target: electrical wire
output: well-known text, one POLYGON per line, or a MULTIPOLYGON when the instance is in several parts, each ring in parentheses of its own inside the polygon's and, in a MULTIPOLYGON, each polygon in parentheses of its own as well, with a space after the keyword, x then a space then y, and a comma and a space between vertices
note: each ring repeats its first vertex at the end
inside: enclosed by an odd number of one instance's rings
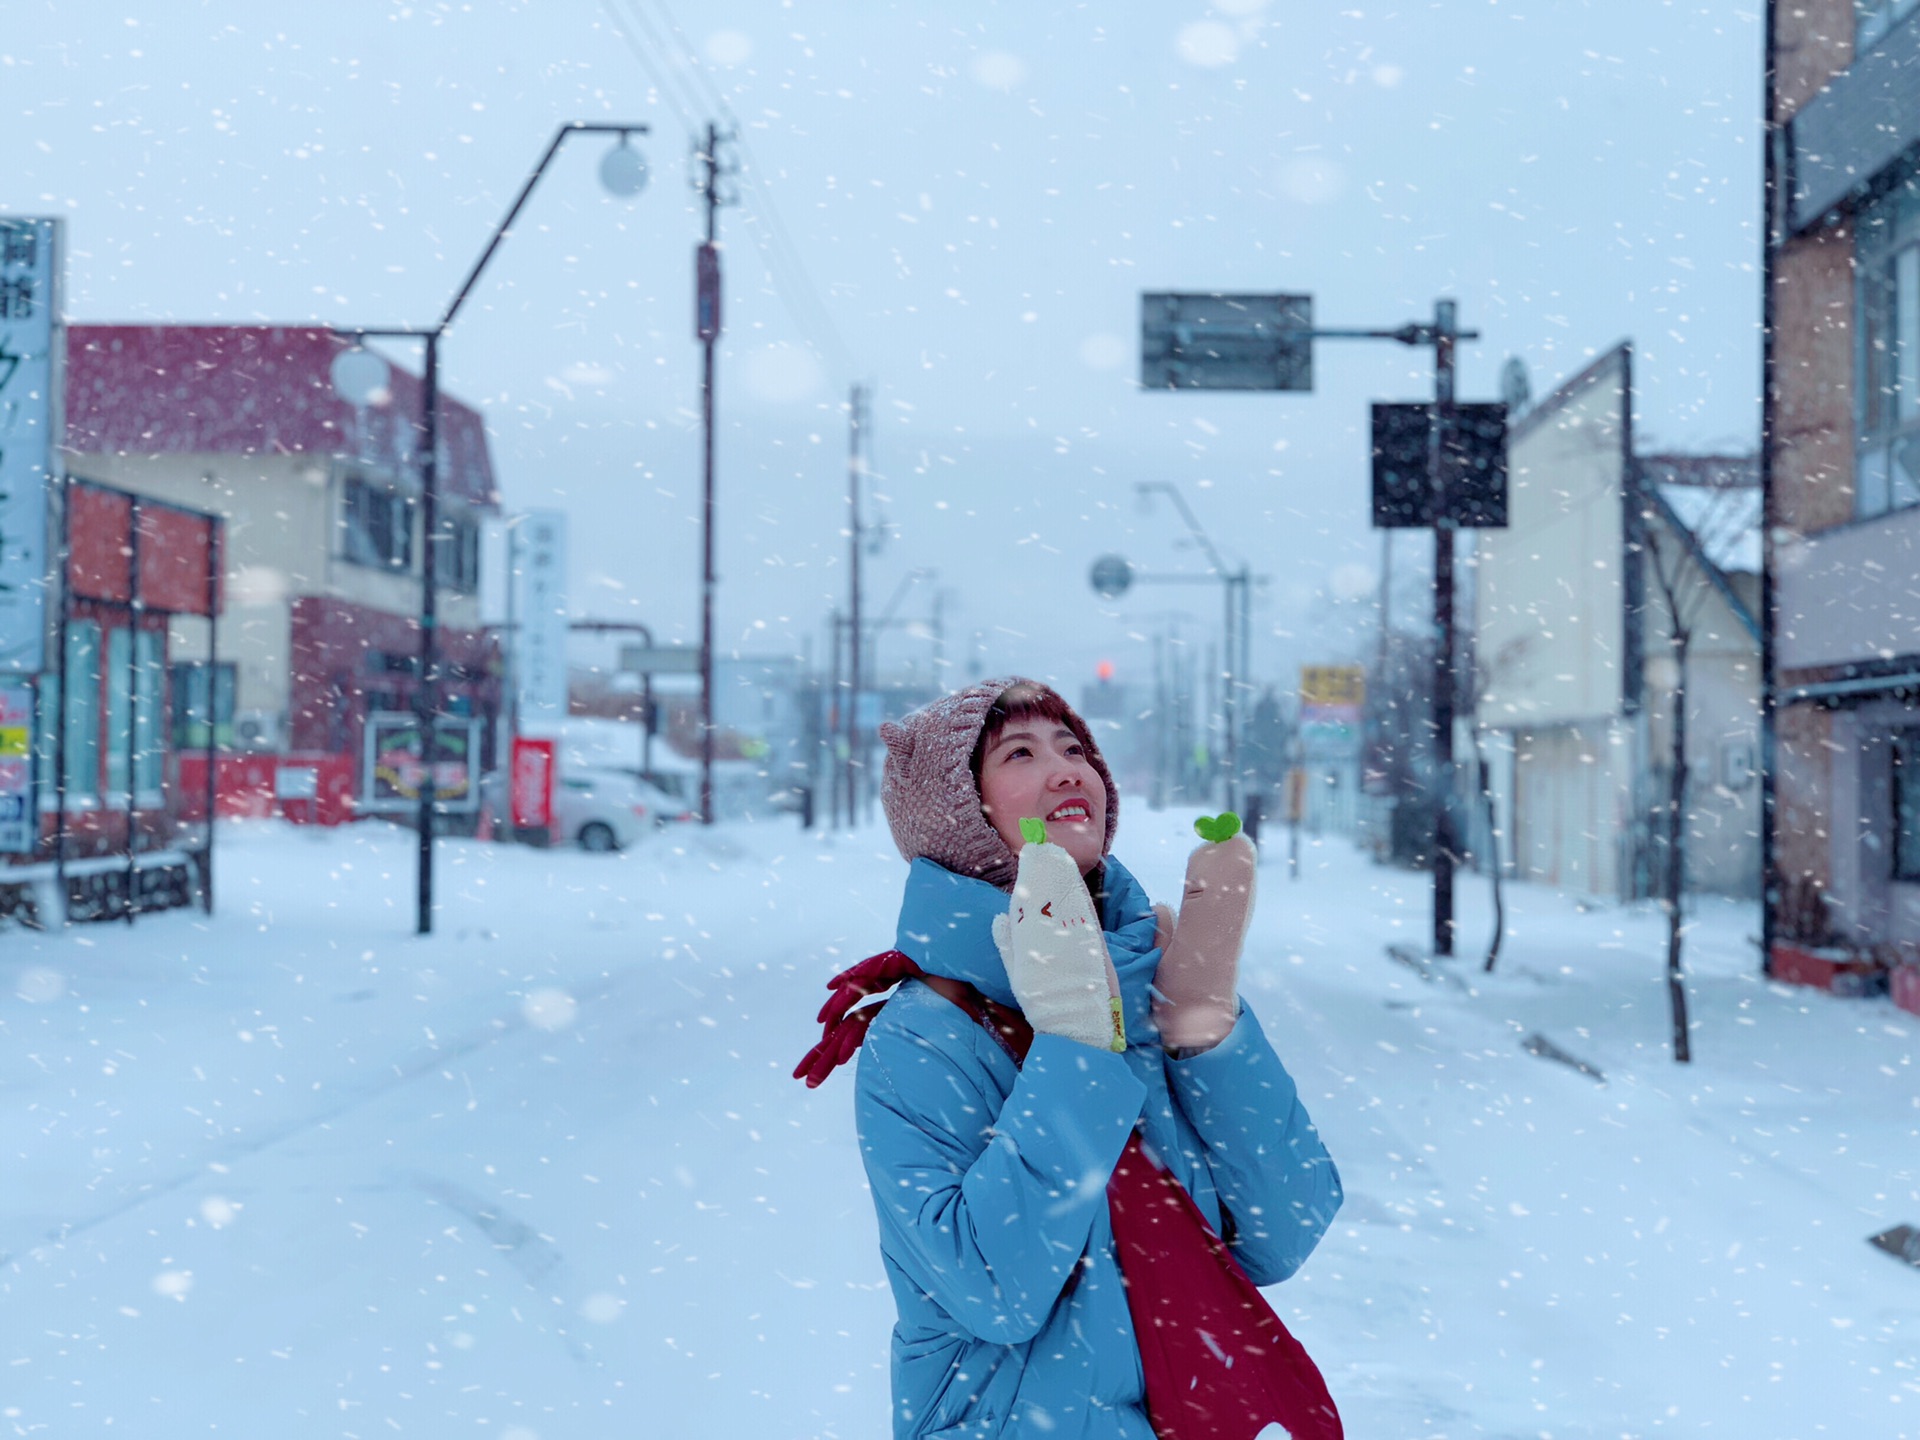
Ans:
MULTIPOLYGON (((647 11, 646 0, 626 0, 627 11, 659 48, 672 52, 698 110, 703 97, 707 108, 730 127, 732 141, 744 161, 738 171, 751 219, 760 223, 747 226, 783 306, 811 347, 832 365, 849 375, 858 369, 760 175, 761 168, 736 114, 693 50, 681 26, 663 0, 654 0, 662 18, 658 23, 647 11)), ((643 56, 643 46, 622 26, 636 57, 643 56)), ((618 0, 602 0, 610 10, 618 0)))
POLYGON ((675 112, 689 135, 697 134, 700 127, 695 115, 699 104, 688 107, 677 87, 668 83, 663 72, 656 69, 650 56, 613 0, 602 0, 602 8, 653 87, 675 112))

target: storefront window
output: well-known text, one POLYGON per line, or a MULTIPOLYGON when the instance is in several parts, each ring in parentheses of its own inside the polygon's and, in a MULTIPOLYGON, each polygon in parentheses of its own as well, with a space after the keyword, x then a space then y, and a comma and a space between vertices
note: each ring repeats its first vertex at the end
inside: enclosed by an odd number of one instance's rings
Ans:
POLYGON ((129 630, 121 628, 109 632, 106 676, 107 698, 107 793, 113 800, 121 800, 127 791, 129 744, 133 749, 135 789, 140 797, 157 796, 161 789, 163 760, 162 735, 163 670, 161 663, 161 635, 143 629, 134 638, 131 676, 129 672, 129 630))
POLYGON ((68 685, 63 707, 66 754, 66 792, 69 800, 97 798, 99 793, 101 666, 100 626, 92 621, 71 621, 67 631, 65 666, 68 685))

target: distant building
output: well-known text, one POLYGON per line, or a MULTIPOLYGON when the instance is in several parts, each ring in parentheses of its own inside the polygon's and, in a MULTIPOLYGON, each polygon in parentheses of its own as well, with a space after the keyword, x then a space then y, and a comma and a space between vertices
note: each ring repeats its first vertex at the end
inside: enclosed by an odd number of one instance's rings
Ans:
POLYGON ((1671 772, 1673 701, 1680 675, 1666 643, 1671 619, 1659 581, 1663 566, 1694 635, 1687 668, 1687 867, 1689 887, 1750 895, 1758 891, 1758 496, 1752 457, 1640 456, 1633 449, 1632 349, 1622 343, 1545 397, 1512 426, 1509 444, 1509 526, 1477 532, 1473 578, 1474 720, 1488 754, 1504 861, 1515 874, 1590 895, 1626 899, 1658 893, 1664 871, 1664 812, 1671 772))
MULTIPOLYGON (((358 409, 334 392, 330 366, 348 342, 324 328, 161 325, 75 325, 67 329, 65 465, 74 479, 221 517, 224 522, 224 600, 218 660, 208 669, 206 620, 182 614, 167 622, 165 670, 146 681, 147 706, 164 714, 164 744, 175 778, 205 764, 209 713, 218 745, 236 758, 221 769, 222 807, 272 806, 280 767, 339 776, 363 800, 366 723, 372 713, 411 711, 419 684, 422 530, 414 452, 422 408, 419 380, 395 366, 385 393, 358 409)), ((443 393, 440 400, 438 644, 441 712, 482 720, 480 766, 488 768, 500 693, 494 640, 479 625, 480 520, 499 504, 479 413, 443 393)), ((85 738, 111 723, 104 710, 95 718, 76 711, 68 779, 69 802, 83 808, 107 786, 105 763, 85 738)), ((304 819, 314 808, 294 806, 287 812, 304 819)))

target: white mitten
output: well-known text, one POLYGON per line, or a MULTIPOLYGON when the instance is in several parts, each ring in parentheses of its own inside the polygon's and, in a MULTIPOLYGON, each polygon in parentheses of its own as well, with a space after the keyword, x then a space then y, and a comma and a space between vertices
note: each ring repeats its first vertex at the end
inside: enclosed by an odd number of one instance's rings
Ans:
POLYGON ((1009 913, 996 917, 991 929, 1021 1011, 1036 1032, 1063 1036, 1098 1049, 1120 1052, 1126 1049, 1124 1020, 1117 979, 1089 893, 1073 858, 1056 843, 1027 841, 1021 849, 1009 913))

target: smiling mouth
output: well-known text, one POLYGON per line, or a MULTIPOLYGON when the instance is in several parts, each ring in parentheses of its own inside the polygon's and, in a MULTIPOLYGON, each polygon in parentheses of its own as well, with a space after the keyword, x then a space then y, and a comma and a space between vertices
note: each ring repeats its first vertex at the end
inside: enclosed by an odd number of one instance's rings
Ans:
POLYGON ((1090 806, 1084 801, 1077 800, 1064 803, 1046 817, 1049 822, 1059 821, 1072 822, 1090 822, 1092 818, 1090 806))

